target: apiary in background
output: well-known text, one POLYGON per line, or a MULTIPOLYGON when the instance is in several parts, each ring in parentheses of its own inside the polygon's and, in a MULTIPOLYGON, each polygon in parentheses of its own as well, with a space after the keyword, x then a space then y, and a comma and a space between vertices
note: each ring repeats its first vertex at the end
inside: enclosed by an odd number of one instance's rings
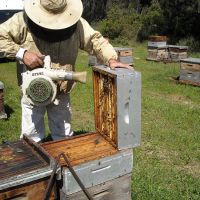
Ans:
MULTIPOLYGON (((118 55, 118 61, 123 62, 121 63, 129 64, 131 66, 135 65, 134 64, 133 56, 133 52, 132 48, 122 47, 114 47, 114 48, 118 55)), ((89 66, 93 66, 102 65, 103 63, 97 58, 95 54, 90 54, 89 56, 89 60, 88 64, 89 66)))

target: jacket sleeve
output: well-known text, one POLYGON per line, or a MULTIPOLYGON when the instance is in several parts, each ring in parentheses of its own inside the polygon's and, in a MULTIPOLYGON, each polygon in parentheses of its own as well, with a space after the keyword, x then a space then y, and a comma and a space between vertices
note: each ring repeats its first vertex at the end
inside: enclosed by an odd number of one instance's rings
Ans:
POLYGON ((16 54, 19 49, 21 44, 25 41, 25 38, 27 33, 27 29, 24 22, 23 17, 23 12, 19 12, 21 13, 17 13, 5 22, 1 24, 0 25, 0 57, 15 58, 16 54))
POLYGON ((80 43, 81 48, 91 54, 91 53, 95 54, 100 61, 108 65, 108 61, 112 58, 113 59, 117 59, 117 54, 112 45, 102 36, 100 32, 96 31, 89 25, 87 21, 82 18, 81 17, 79 26, 81 41, 81 45, 80 43))

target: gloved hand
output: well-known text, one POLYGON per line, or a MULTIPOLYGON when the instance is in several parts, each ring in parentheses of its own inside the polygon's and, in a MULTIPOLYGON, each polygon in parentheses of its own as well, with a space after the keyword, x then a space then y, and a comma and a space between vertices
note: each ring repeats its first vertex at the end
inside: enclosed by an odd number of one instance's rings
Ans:
POLYGON ((111 59, 107 62, 109 62, 109 67, 112 69, 119 68, 123 68, 132 69, 133 71, 133 67, 130 66, 130 65, 123 63, 120 62, 114 59, 111 59))
POLYGON ((29 51, 25 51, 23 58, 23 61, 25 65, 26 65, 29 70, 32 70, 36 68, 41 67, 44 65, 44 61, 43 61, 45 56, 38 53, 31 52, 29 51))

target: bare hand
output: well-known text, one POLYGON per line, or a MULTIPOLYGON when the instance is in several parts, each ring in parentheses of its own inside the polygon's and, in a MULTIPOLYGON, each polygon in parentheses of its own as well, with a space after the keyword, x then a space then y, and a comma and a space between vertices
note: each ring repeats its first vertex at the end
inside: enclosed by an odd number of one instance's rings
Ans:
POLYGON ((24 53, 23 60, 24 64, 26 65, 29 70, 32 70, 39 67, 43 66, 44 62, 43 63, 44 56, 40 54, 27 51, 24 53))
POLYGON ((119 68, 123 68, 132 69, 133 71, 133 69, 130 65, 123 63, 120 62, 114 59, 110 59, 109 62, 109 67, 112 69, 119 68))

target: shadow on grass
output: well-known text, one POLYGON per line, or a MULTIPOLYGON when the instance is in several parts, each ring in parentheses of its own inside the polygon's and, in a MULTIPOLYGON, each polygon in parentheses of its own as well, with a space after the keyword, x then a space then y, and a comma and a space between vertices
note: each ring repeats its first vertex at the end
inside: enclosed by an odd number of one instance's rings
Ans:
POLYGON ((88 133, 88 131, 82 130, 77 130, 79 131, 74 131, 74 135, 72 136, 75 136, 88 133))
POLYGON ((7 119, 6 119, 7 121, 10 117, 13 112, 14 114, 14 111, 11 107, 6 104, 4 105, 5 111, 5 112, 7 115, 7 119))
MULTIPOLYGON (((49 134, 40 142, 43 143, 53 141, 53 138, 52 140, 51 134, 49 134)), ((88 131, 80 130, 76 131, 74 131, 74 135, 72 136, 78 136, 79 135, 88 133, 88 131)), ((66 137, 66 139, 67 139, 67 138, 66 137)))

